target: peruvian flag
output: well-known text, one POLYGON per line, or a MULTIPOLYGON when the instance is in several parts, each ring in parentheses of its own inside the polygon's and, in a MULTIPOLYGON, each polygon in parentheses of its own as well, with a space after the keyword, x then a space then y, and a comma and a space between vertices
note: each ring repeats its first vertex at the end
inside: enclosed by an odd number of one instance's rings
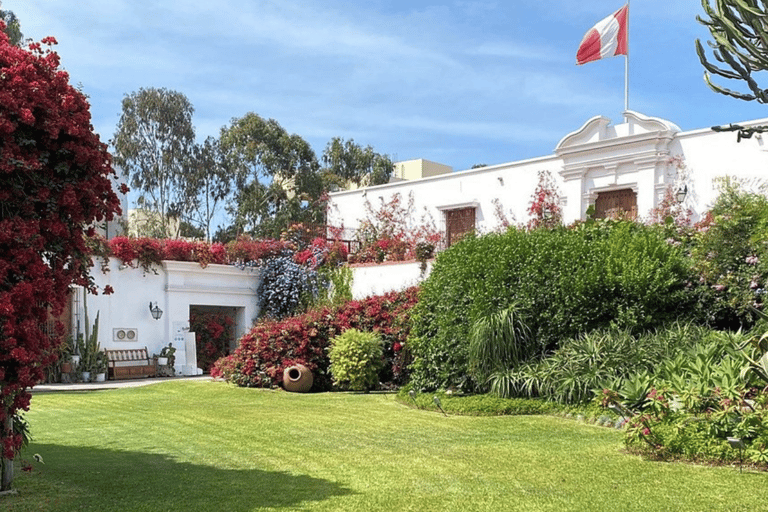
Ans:
POLYGON ((586 33, 579 47, 577 54, 577 66, 593 61, 618 55, 627 55, 628 37, 628 12, 629 6, 628 4, 598 23, 586 33))

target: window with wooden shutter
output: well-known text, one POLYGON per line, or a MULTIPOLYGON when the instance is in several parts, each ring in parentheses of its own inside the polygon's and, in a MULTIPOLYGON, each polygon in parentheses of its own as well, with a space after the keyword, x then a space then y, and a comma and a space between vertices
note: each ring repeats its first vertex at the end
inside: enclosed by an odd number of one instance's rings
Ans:
POLYGON ((599 192, 595 204, 595 218, 609 218, 624 217, 634 219, 637 217, 637 194, 631 189, 622 189, 613 191, 599 192))
POLYGON ((449 247, 454 243, 458 241, 464 236, 469 233, 474 232, 475 228, 476 217, 475 213, 476 211, 473 206, 468 208, 464 208, 445 211, 446 235, 446 245, 449 247))

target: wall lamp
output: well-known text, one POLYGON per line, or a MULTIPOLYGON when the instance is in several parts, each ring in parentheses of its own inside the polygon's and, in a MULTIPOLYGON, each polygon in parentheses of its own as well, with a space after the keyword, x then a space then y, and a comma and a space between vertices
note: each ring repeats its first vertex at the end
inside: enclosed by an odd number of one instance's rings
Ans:
POLYGON ((154 307, 152 302, 150 302, 149 305, 149 309, 153 318, 158 321, 162 316, 163 312, 159 307, 155 301, 154 305, 154 307))
POLYGON ((684 185, 678 189, 675 195, 675 197, 678 203, 682 203, 685 199, 687 195, 687 185, 684 185))

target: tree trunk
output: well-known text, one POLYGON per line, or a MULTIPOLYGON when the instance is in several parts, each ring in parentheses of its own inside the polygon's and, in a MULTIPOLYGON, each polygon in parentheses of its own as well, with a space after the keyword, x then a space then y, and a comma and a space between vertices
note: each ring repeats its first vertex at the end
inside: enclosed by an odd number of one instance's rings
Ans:
MULTIPOLYGON (((0 492, 10 491, 13 481, 13 459, 2 458, 2 482, 0 482, 0 492)), ((4 428, 4 433, 13 433, 13 416, 7 411, 7 413, 4 428)))

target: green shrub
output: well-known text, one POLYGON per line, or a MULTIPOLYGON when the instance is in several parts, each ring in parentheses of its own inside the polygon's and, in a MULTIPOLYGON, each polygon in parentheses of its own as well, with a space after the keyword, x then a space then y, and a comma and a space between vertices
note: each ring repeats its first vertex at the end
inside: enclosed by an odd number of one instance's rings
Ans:
POLYGON ((341 387, 355 391, 367 391, 375 387, 378 382, 378 374, 383 364, 383 346, 381 338, 378 334, 367 332, 362 332, 355 329, 349 329, 332 339, 329 351, 330 369, 335 385, 341 387))
POLYGON ((768 393, 760 376, 750 370, 750 360, 760 355, 762 348, 759 341, 749 346, 747 334, 711 331, 694 345, 659 364, 654 375, 648 379, 646 374, 625 379, 617 390, 604 390, 604 405, 617 404, 629 417, 625 443, 630 449, 659 458, 681 458, 689 460, 731 462, 743 455, 729 446, 728 438, 739 438, 745 444, 744 459, 765 468, 768 463, 768 393), (645 387, 648 391, 643 400, 638 400, 638 391, 645 387))
POLYGON ((412 374, 413 384, 420 389, 435 389, 453 387, 472 390, 473 382, 468 379, 470 327, 478 320, 512 304, 531 331, 534 352, 545 354, 557 348, 562 341, 596 329, 612 326, 637 334, 674 319, 690 317, 693 300, 689 263, 680 248, 668 242, 660 229, 625 221, 601 221, 582 224, 570 229, 562 228, 527 231, 511 229, 505 233, 466 238, 438 255, 430 276, 422 285, 419 303, 415 309, 411 345, 415 359, 412 374))

